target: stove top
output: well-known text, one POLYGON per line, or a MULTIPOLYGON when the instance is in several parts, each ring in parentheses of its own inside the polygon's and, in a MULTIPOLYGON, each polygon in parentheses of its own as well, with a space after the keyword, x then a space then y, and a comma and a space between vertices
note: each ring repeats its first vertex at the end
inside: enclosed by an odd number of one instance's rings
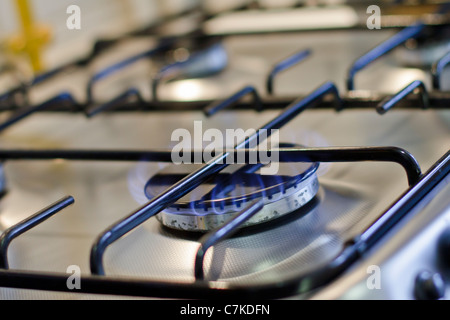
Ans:
MULTIPOLYGON (((439 64, 430 65, 422 55, 442 49, 446 25, 410 24, 401 28, 363 29, 355 22, 350 26, 326 26, 325 30, 282 30, 276 32, 217 30, 205 34, 166 38, 136 34, 104 46, 93 58, 77 60, 24 84, 10 85, 0 97, 1 117, 1 191, 2 269, 0 273, 0 297, 7 299, 216 298, 230 297, 316 299, 403 299, 430 298, 429 284, 435 285, 430 296, 444 299, 448 270, 440 260, 446 250, 444 231, 448 228, 448 183, 450 124, 448 78, 443 68, 436 81, 439 64), (277 172, 265 174, 260 151, 248 147, 262 144, 264 130, 277 130, 263 151, 277 157, 277 172), (213 134, 251 130, 233 141, 213 141, 213 134), (191 161, 200 157, 200 163, 173 164, 177 145, 191 161), (68 285, 74 270, 79 270, 80 287, 68 285), (181 130, 194 141, 173 138, 181 130), (242 154, 241 163, 225 162, 242 154), (210 159, 202 159, 208 146, 210 159), (412 67, 410 57, 418 58, 412 67), (430 46, 429 39, 440 40, 430 46), (380 284, 375 277, 380 270, 380 284)), ((207 26, 223 22, 221 16, 209 18, 207 26)))

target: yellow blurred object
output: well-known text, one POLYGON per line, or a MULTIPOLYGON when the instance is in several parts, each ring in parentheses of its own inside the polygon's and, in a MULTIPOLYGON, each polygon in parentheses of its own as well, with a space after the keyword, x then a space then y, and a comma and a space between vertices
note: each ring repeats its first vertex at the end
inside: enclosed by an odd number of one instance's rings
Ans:
POLYGON ((38 72, 44 69, 43 63, 41 57, 41 49, 50 41, 51 35, 50 28, 45 26, 36 24, 34 20, 28 0, 15 0, 22 29, 22 33, 12 37, 8 42, 8 49, 15 53, 23 53, 27 54, 34 72, 38 72))

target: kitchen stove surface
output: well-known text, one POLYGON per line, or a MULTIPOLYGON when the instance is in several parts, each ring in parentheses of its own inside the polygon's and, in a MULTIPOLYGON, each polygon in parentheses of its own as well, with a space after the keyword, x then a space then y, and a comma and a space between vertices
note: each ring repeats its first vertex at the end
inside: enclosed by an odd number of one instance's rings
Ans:
MULTIPOLYGON (((10 286, 0 270, 0 296, 2 299, 96 299, 96 298, 123 298, 123 295, 159 297, 220 297, 236 291, 248 297, 259 294, 284 298, 414 298, 409 282, 406 291, 366 291, 357 295, 355 289, 365 285, 367 265, 385 266, 385 257, 396 256, 395 249, 401 247, 402 241, 386 242, 378 255, 365 261, 365 246, 372 247, 374 228, 389 220, 389 215, 382 214, 397 210, 404 198, 435 176, 420 175, 434 169, 438 160, 450 150, 450 113, 447 74, 442 74, 442 90, 425 90, 432 87, 429 57, 442 49, 441 46, 429 47, 424 59, 422 42, 411 41, 365 68, 355 78, 356 90, 347 90, 349 68, 357 58, 398 31, 397 29, 366 30, 365 28, 200 37, 200 41, 178 39, 180 48, 172 48, 167 54, 165 45, 156 51, 157 37, 131 37, 103 52, 87 65, 85 62, 29 88, 29 105, 40 107, 28 117, 9 118, 12 107, 21 107, 26 101, 13 99, 19 106, 12 106, 9 96, 0 98, 1 118, 6 121, 0 135, 1 183, 4 193, 0 203, 0 230, 3 232, 59 199, 71 195, 75 202, 12 241, 7 252, 10 271, 49 275, 43 290, 24 290, 31 288, 25 284, 23 290, 18 283, 10 286), (165 207, 158 216, 144 219, 131 231, 100 248, 102 266, 95 265, 93 244, 99 244, 99 235, 110 236, 109 227, 122 225, 118 223, 172 186, 172 180, 162 183, 159 180, 164 172, 174 173, 171 161, 150 161, 146 156, 153 150, 168 156, 175 144, 171 136, 176 130, 185 129, 194 135, 196 122, 201 122, 204 130, 255 129, 271 123, 282 113, 278 110, 296 101, 311 101, 310 93, 319 88, 337 89, 329 92, 341 98, 343 109, 332 110, 327 94, 317 107, 280 121, 279 141, 297 149, 301 161, 284 161, 280 165, 288 171, 281 187, 265 176, 257 176, 270 184, 248 188, 251 181, 240 176, 233 186, 244 185, 242 193, 233 194, 228 185, 218 191, 222 198, 197 202, 217 188, 204 184, 165 207), (217 211, 212 201, 232 214, 266 210, 264 217, 254 216, 258 224, 242 227, 222 238, 209 237, 211 231, 225 221, 214 220, 211 225, 204 224, 197 205, 207 211, 217 211), (406 108, 396 108, 382 115, 376 113, 376 105, 413 82, 418 87, 402 100, 406 108), (273 94, 268 94, 268 76, 276 63, 296 52, 305 59, 275 77, 273 94), (216 114, 204 114, 207 108, 245 88, 253 99, 236 99, 237 109, 228 104, 216 114), (334 282, 334 268, 342 254, 360 258, 350 271, 334 282), (82 272, 82 290, 78 293, 65 289, 70 267, 76 266, 82 272), (180 210, 191 226, 172 223, 180 210), (184 59, 200 56, 205 65, 185 64, 184 59), (188 79, 173 79, 187 65, 188 79), (317 276, 318 271, 329 270, 330 278, 317 276), (249 200, 244 207, 235 204, 244 196, 249 200), (303 200, 299 207, 294 200, 303 194, 303 200), (265 201, 265 209, 253 200, 265 201), (114 290, 105 292, 112 280, 114 290), (273 221, 274 212, 284 214, 273 221), (339 282, 346 290, 340 291, 339 282)), ((442 199, 423 212, 439 217, 448 211, 441 194, 422 195, 418 199, 442 199)), ((423 221, 422 206, 414 205, 415 221, 420 221, 404 230, 417 230, 431 222, 423 221)), ((391 280, 400 271, 390 262, 386 262, 391 280)), ((200 165, 183 165, 184 173, 194 172, 200 165)), ((223 173, 235 171, 235 167, 227 168, 223 173)), ((413 260, 421 257, 411 254, 413 260)))
MULTIPOLYGON (((281 221, 245 231, 214 246, 205 256, 204 267, 206 279, 246 284, 271 283, 310 271, 328 262, 337 255, 346 241, 356 236, 373 222, 409 186, 405 173, 398 164, 368 163, 323 163, 318 172, 320 187, 318 194, 308 207, 281 221)), ((166 164, 139 162, 81 162, 56 159, 52 161, 11 161, 4 164, 8 192, 2 201, 2 229, 8 228, 36 211, 68 194, 75 198, 75 204, 15 240, 9 250, 10 265, 13 269, 64 273, 69 265, 79 265, 83 274, 89 274, 89 253, 93 242, 99 233, 146 201, 144 184, 166 164)), ((310 110, 279 131, 281 141, 292 141, 312 147, 396 145, 412 152, 425 171, 447 150, 449 111, 394 111, 387 117, 381 117, 372 111, 356 110, 334 114, 324 110, 310 110), (435 124, 426 129, 419 125, 424 122, 435 124), (364 131, 360 128, 371 128, 370 132, 364 131)), ((150 142, 135 137, 159 135, 160 139, 151 141, 151 149, 164 149, 173 129, 180 127, 191 128, 193 119, 204 119, 202 113, 187 113, 182 121, 167 118, 165 113, 143 114, 108 114, 87 122, 82 116, 58 114, 36 115, 17 125, 4 134, 2 145, 9 149, 13 141, 15 148, 48 149, 91 149, 100 145, 105 149, 142 150, 149 149, 150 142), (105 130, 99 132, 99 123, 105 130)), ((189 282, 194 280, 194 258, 198 249, 200 236, 176 232, 164 227, 155 219, 151 219, 110 247, 105 254, 106 275, 189 282)), ((257 125, 272 118, 276 111, 257 113, 251 111, 223 112, 225 113, 204 122, 214 127, 220 124, 227 128, 244 124, 257 125)), ((1 289, 6 294, 12 294, 10 289, 1 289)))

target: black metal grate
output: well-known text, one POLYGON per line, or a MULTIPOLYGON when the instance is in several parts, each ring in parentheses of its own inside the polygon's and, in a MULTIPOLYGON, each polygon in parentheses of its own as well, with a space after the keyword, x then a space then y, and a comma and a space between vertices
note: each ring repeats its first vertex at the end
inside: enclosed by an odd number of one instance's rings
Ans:
MULTIPOLYGON (((422 174, 419 165, 412 155, 403 149, 390 147, 351 147, 347 148, 283 148, 278 150, 281 162, 351 162, 368 161, 395 162, 402 165, 408 177, 409 187, 401 197, 378 218, 359 238, 350 240, 340 254, 330 263, 321 269, 280 283, 254 286, 239 286, 204 280, 203 262, 206 251, 236 231, 239 226, 261 208, 261 204, 253 203, 221 228, 205 235, 201 240, 195 263, 195 283, 178 283, 151 281, 139 279, 118 279, 104 275, 103 256, 106 249, 118 239, 158 213, 209 178, 224 169, 226 165, 211 162, 182 180, 99 235, 92 247, 90 259, 92 275, 81 279, 81 293, 88 293, 173 298, 216 298, 231 297, 280 298, 314 289, 330 281, 349 266, 381 237, 449 173, 450 152, 446 154, 427 173, 422 174)), ((0 96, 0 105, 7 111, 14 110, 14 114, 0 126, 1 131, 34 113, 46 110, 80 112, 90 117, 111 109, 116 111, 191 110, 203 110, 209 117, 232 104, 238 109, 251 109, 264 110, 274 108, 284 108, 278 116, 264 126, 260 130, 279 129, 307 108, 335 108, 338 112, 351 108, 374 108, 382 115, 396 104, 411 108, 449 108, 450 93, 439 91, 439 80, 443 69, 448 62, 448 54, 436 63, 433 69, 435 91, 428 92, 422 82, 416 80, 393 97, 362 98, 349 94, 341 95, 333 83, 327 82, 309 95, 292 101, 287 98, 271 97, 263 99, 252 86, 246 87, 225 101, 219 103, 211 101, 177 102, 161 101, 145 101, 138 89, 132 87, 109 102, 95 102, 93 96, 93 88, 96 83, 141 59, 148 59, 163 51, 177 46, 178 38, 162 39, 156 47, 111 66, 92 76, 86 89, 87 101, 77 101, 70 92, 64 92, 37 106, 16 106, 12 97, 18 94, 26 97, 29 88, 43 82, 70 67, 84 67, 101 51, 120 39, 97 42, 90 56, 37 77, 29 84, 24 84, 0 96), (254 101, 250 103, 238 101, 244 96, 252 93, 254 101), (421 95, 410 97, 415 89, 421 89, 421 95), (137 98, 129 105, 130 97, 137 98)), ((12 240, 73 202, 73 198, 67 197, 7 230, 0 239, 0 286, 7 287, 70 292, 66 285, 67 275, 8 270, 7 249, 12 240)), ((92 161, 136 161, 171 162, 171 153, 165 151, 91 150, 0 150, 0 158, 4 162, 19 160, 45 160, 58 159, 92 161)), ((381 57, 409 39, 419 36, 428 25, 421 23, 406 28, 356 61, 349 71, 348 90, 354 90, 353 79, 356 73, 373 61, 381 57)), ((307 57, 311 53, 307 50, 295 54, 275 66, 267 78, 267 92, 273 96, 275 76, 307 57)), ((157 87, 165 78, 167 70, 182 68, 191 63, 212 47, 199 48, 199 55, 182 64, 168 66, 153 83, 153 92, 157 93, 157 87)), ((241 152, 247 153, 246 160, 252 151, 246 150, 250 141, 259 137, 259 131, 255 135, 215 159, 235 157, 241 152)), ((216 45, 216 37, 202 35, 194 38, 196 43, 205 41, 216 45)), ((135 32, 145 35, 151 28, 135 32)))

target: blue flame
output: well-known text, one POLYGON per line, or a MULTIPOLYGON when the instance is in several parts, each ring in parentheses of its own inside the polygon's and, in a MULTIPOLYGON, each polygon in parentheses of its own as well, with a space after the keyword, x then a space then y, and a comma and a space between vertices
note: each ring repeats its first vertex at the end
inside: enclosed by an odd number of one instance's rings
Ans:
POLYGON ((128 173, 127 179, 129 192, 133 198, 138 204, 142 205, 150 201, 145 192, 145 187, 150 177, 154 176, 156 174, 165 167, 168 165, 161 163, 146 162, 142 161, 143 162, 138 162, 136 166, 131 169, 128 173))

